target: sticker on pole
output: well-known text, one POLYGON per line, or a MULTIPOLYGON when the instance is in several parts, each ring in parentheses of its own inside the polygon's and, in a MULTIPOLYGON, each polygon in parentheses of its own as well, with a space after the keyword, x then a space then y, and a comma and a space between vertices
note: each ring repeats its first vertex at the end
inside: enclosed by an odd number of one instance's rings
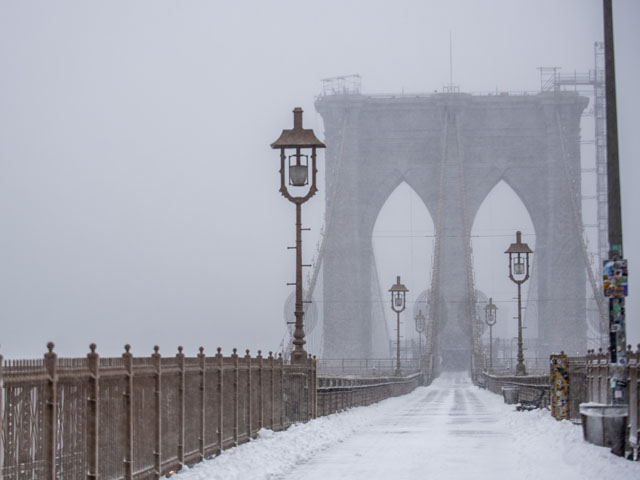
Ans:
POLYGON ((628 293, 628 278, 627 261, 624 259, 620 260, 605 260, 603 263, 603 277, 604 297, 626 297, 628 293))

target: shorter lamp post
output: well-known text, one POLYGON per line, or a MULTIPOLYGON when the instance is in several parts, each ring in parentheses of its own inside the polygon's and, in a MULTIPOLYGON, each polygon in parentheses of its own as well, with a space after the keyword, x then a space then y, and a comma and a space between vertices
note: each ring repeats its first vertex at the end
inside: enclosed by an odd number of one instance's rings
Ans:
POLYGON ((516 242, 511 244, 505 252, 508 256, 509 260, 509 277, 513 282, 517 284, 518 298, 518 348, 516 370, 516 376, 523 376, 527 374, 524 362, 522 330, 521 286, 529 278, 530 270, 529 255, 533 252, 526 243, 522 243, 521 238, 521 231, 516 231, 516 242))
POLYGON ((490 338, 489 343, 489 372, 492 373, 492 361, 493 357, 492 348, 493 344, 492 335, 492 327, 496 324, 497 318, 497 306, 492 302, 492 298, 490 297, 489 302, 485 307, 485 322, 489 327, 489 334, 490 338))
POLYGON ((420 309, 418 313, 415 317, 415 327, 417 332, 419 336, 419 368, 422 369, 422 334, 424 333, 426 326, 426 318, 420 309))
POLYGON ((400 345, 400 313, 406 309, 406 294, 409 290, 400 281, 400 276, 397 276, 397 282, 389 290, 391 293, 391 308, 397 315, 397 348, 396 371, 395 370, 396 375, 401 375, 400 345))
POLYGON ((280 150, 280 194, 296 205, 296 279, 295 326, 293 343, 295 348, 291 355, 291 364, 304 363, 307 359, 307 354, 304 348, 305 343, 302 280, 302 229, 301 210, 302 204, 314 196, 317 191, 316 180, 317 173, 316 162, 316 149, 326 147, 316 136, 312 129, 302 129, 302 109, 298 107, 293 110, 293 129, 285 129, 271 147, 280 150), (309 175, 312 179, 309 185, 309 175), (293 187, 291 193, 288 187, 293 187))

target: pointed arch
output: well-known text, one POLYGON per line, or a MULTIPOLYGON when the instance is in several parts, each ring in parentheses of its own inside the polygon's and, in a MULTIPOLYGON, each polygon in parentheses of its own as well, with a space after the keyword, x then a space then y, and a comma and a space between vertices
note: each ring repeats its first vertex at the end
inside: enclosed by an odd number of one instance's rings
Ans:
MULTIPOLYGON (((494 328, 494 338, 509 339, 517 335, 516 323, 510 319, 517 316, 517 304, 513 301, 515 286, 507 276, 507 260, 504 252, 511 242, 515 241, 515 232, 519 230, 523 235, 523 240, 536 252, 536 237, 534 223, 529 211, 519 195, 506 181, 499 179, 487 193, 476 212, 471 229, 471 243, 474 252, 482 252, 482 255, 474 255, 473 262, 477 288, 493 299, 499 310, 498 322, 494 328)), ((534 274, 523 290, 523 304, 526 308, 523 313, 526 327, 525 338, 537 337, 537 319, 533 314, 529 314, 529 308, 533 309, 533 302, 527 303, 527 299, 531 299, 532 286, 536 278, 534 274)), ((533 270, 535 272, 535 253, 533 270)))
MULTIPOLYGON (((419 294, 430 287, 432 263, 433 246, 435 235, 434 221, 427 207, 421 198, 408 182, 402 180, 388 196, 378 212, 371 234, 373 254, 379 277, 380 297, 384 303, 387 298, 387 291, 398 274, 410 290, 407 297, 407 311, 412 313, 412 306, 419 294)), ((402 335, 408 339, 417 338, 411 313, 407 313, 411 316, 406 320, 402 335)), ((385 310, 390 333, 395 330, 395 317, 391 318, 389 307, 385 306, 385 310)))

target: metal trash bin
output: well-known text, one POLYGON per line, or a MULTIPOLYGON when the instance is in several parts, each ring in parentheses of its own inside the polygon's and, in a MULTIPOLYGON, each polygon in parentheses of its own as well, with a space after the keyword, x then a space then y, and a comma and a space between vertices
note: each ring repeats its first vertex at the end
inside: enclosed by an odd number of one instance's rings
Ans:
POLYGON ((517 404, 519 400, 519 387, 509 386, 502 386, 502 392, 505 404, 517 404))
POLYGON ((613 453, 619 455, 623 455, 624 449, 628 410, 628 405, 607 405, 592 403, 584 403, 579 406, 582 422, 584 440, 598 446, 610 447, 613 453))

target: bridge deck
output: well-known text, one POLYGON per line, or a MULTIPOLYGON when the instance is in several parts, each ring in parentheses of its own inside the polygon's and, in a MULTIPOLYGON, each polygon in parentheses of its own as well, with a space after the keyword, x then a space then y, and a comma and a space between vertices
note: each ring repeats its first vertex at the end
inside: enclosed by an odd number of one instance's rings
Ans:
POLYGON ((192 471, 179 475, 185 480, 191 475, 200 480, 239 478, 297 480, 344 479, 391 480, 427 478, 448 480, 505 478, 538 479, 548 478, 579 479, 640 478, 640 463, 627 461, 614 456, 606 449, 583 443, 580 427, 567 422, 558 423, 545 411, 519 413, 510 405, 504 405, 500 397, 473 386, 465 374, 449 374, 438 379, 429 387, 419 389, 408 395, 293 427, 287 432, 265 434, 263 438, 232 450, 192 471))

